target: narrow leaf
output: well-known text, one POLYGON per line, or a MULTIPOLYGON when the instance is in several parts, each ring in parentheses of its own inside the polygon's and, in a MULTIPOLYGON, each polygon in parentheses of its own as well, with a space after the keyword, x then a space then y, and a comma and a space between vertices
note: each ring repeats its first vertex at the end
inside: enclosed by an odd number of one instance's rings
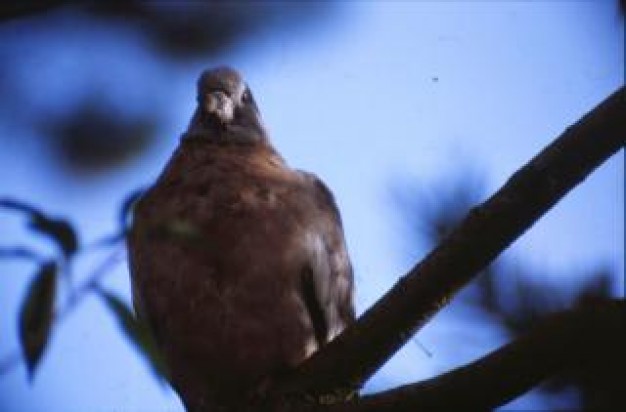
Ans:
POLYGON ((28 214, 32 216, 44 216, 41 212, 32 206, 22 202, 11 199, 2 198, 0 201, 0 206, 7 209, 11 209, 23 212, 28 214))
POLYGON ((31 219, 30 226, 33 229, 52 238, 63 252, 66 258, 70 257, 75 253, 78 248, 78 239, 75 231, 71 224, 68 221, 60 219, 51 219, 44 216, 31 219))
POLYGON ((29 285, 19 313, 19 332, 21 347, 30 379, 32 379, 49 340, 53 319, 53 313, 56 289, 57 265, 53 262, 47 262, 41 266, 39 271, 29 285))
POLYGON ((137 201, 142 197, 146 190, 145 188, 141 188, 135 190, 128 195, 124 200, 120 208, 119 217, 120 230, 125 233, 129 226, 129 222, 132 214, 133 208, 137 201))
POLYGON ((29 226, 36 231, 41 233, 51 238, 55 241, 64 254, 66 258, 70 257, 77 251, 79 243, 77 235, 73 227, 68 221, 61 219, 55 219, 48 216, 36 208, 32 206, 22 202, 10 199, 0 199, 0 207, 11 209, 23 212, 29 214, 29 226))
POLYGON ((132 310, 118 297, 102 289, 98 289, 98 293, 103 299, 107 307, 111 310, 124 334, 149 363, 153 373, 159 380, 166 379, 167 375, 166 367, 156 343, 147 325, 135 316, 132 310))

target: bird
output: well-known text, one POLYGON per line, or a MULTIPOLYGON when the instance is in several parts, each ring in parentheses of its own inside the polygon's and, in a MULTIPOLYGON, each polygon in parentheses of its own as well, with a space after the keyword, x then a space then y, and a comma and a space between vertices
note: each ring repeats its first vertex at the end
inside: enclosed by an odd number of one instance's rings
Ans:
POLYGON ((229 411, 257 388, 291 370, 322 348, 355 321, 353 272, 348 253, 340 214, 332 193, 315 174, 291 168, 272 145, 251 90, 238 71, 222 66, 203 71, 197 83, 197 104, 189 124, 172 156, 155 182, 136 203, 127 242, 133 303, 137 317, 148 325, 167 369, 167 377, 188 411, 229 411))

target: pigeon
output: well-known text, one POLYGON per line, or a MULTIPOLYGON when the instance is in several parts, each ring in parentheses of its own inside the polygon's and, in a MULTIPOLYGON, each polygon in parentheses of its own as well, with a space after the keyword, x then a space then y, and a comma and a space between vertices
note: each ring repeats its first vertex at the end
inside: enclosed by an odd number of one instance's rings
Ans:
POLYGON ((134 206, 132 226, 127 237, 133 304, 138 317, 148 325, 167 368, 167 377, 188 411, 232 411, 258 388, 296 367, 342 332, 355 319, 353 275, 339 212, 332 194, 322 181, 313 174, 291 168, 273 147, 250 89, 237 71, 228 67, 219 67, 202 72, 197 85, 197 106, 178 146, 158 178, 134 206))

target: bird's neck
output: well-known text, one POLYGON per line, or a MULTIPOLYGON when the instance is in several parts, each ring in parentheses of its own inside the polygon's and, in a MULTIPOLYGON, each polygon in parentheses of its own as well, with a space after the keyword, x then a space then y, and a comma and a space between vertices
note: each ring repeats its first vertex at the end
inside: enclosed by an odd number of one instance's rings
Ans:
POLYGON ((261 142, 249 144, 235 144, 206 141, 200 137, 188 137, 182 139, 180 144, 169 163, 166 169, 181 170, 191 170, 201 166, 221 164, 220 170, 228 170, 246 174, 246 170, 254 170, 259 173, 271 175, 284 172, 288 167, 281 155, 268 142, 261 142))
POLYGON ((210 143, 216 143, 228 145, 263 145, 270 146, 266 131, 258 118, 244 117, 239 119, 235 122, 227 124, 220 124, 215 119, 205 116, 200 109, 196 109, 194 114, 186 131, 181 138, 184 140, 192 139, 210 143))

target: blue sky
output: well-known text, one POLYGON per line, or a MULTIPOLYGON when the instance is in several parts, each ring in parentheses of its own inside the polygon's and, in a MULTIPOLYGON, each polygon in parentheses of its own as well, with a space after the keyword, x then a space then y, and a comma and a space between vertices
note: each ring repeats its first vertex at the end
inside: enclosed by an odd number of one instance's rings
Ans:
MULTIPOLYGON (((292 32, 285 30, 265 32, 216 59, 165 65, 145 51, 145 43, 133 31, 113 30, 94 22, 79 24, 68 14, 67 24, 51 27, 44 17, 33 20, 28 31, 15 23, 0 28, 0 55, 12 68, 14 87, 24 88, 25 103, 45 114, 61 111, 93 81, 102 84, 109 98, 127 110, 143 110, 145 89, 159 88, 160 141, 139 159, 109 174, 91 179, 76 179, 58 170, 44 155, 36 136, 26 136, 20 120, 1 116, 0 133, 11 136, 0 155, 3 177, 0 195, 19 198, 76 221, 87 243, 114 230, 118 204, 128 192, 155 179, 187 124, 195 102, 195 78, 204 67, 228 63, 243 72, 253 90, 274 143, 291 165, 320 175, 334 192, 342 213, 350 252, 356 270, 358 311, 362 311, 384 293, 426 250, 406 242, 402 219, 390 195, 390 187, 401 178, 429 188, 442 179, 460 174, 466 165, 485 175, 487 192, 495 191, 512 173, 582 115, 623 84, 624 26, 614 1, 549 2, 346 2, 325 22, 292 32)), ((58 327, 33 385, 29 385, 23 366, 0 378, 0 403, 5 411, 179 411, 183 409, 173 393, 153 380, 147 368, 118 331, 116 323, 97 299, 89 297, 81 308, 58 327)), ((576 275, 600 262, 617 272, 616 295, 623 296, 624 278, 623 238, 624 172, 623 152, 608 161, 543 218, 506 252, 507 256, 551 273, 576 275)), ((482 355, 507 341, 503 332, 485 325, 467 330, 470 314, 460 317, 444 311, 417 336, 434 356, 428 357, 415 341, 408 344, 367 386, 371 391, 429 377, 482 355)), ((25 264, 1 262, 0 358, 17 347, 16 312, 32 267, 25 264)), ((17 216, 1 212, 2 246, 33 241, 17 216)), ((535 408, 567 405, 568 399, 546 399, 532 393, 507 408, 535 408)), ((128 300, 130 292, 124 262, 107 279, 106 285, 128 300)), ((75 272, 78 279, 97 264, 99 256, 77 262, 75 272)), ((554 282, 569 282, 563 274, 554 282)))

